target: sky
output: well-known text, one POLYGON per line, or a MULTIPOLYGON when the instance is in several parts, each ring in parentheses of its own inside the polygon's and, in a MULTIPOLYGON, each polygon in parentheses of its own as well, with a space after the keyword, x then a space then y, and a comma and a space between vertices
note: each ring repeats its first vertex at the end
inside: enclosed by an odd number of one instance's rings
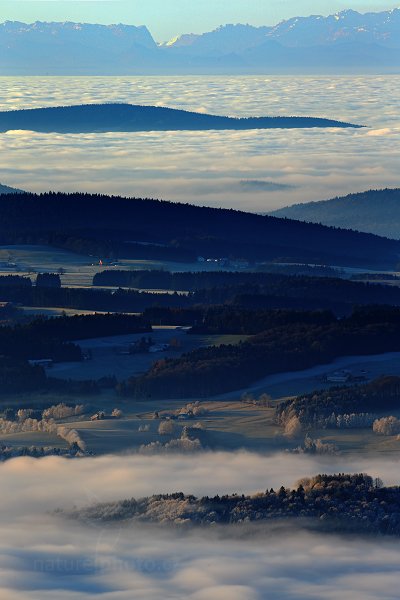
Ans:
POLYGON ((381 0, 296 0, 221 0, 144 0, 0 0, 0 20, 18 20, 26 22, 43 21, 72 21, 108 24, 118 22, 134 25, 147 25, 157 42, 165 41, 183 33, 199 33, 211 30, 222 24, 240 22, 255 25, 273 25, 281 20, 295 16, 306 16, 312 14, 321 14, 325 15, 349 8, 361 11, 379 11, 398 7, 399 3, 381 0))

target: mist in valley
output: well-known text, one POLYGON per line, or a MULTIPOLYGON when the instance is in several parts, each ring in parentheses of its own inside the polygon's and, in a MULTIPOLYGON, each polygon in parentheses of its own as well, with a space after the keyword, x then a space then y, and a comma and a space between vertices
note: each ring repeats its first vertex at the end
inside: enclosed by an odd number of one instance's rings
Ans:
POLYGON ((291 486, 301 477, 323 472, 368 472, 383 479, 385 484, 398 483, 398 461, 394 459, 296 456, 285 454, 265 455, 245 452, 227 453, 206 452, 190 456, 176 455, 149 457, 139 455, 111 456, 68 460, 52 457, 37 460, 23 457, 1 464, 2 500, 0 508, 0 534, 1 538, 0 567, 1 577, 0 598, 15 600, 53 598, 62 599, 89 598, 100 594, 107 600, 171 598, 249 600, 276 597, 291 599, 330 598, 396 598, 400 566, 400 550, 395 540, 318 534, 306 531, 293 521, 263 525, 220 526, 200 529, 123 523, 107 524, 70 520, 57 510, 83 507, 101 502, 178 491, 199 495, 235 492, 249 494, 282 485, 291 486))

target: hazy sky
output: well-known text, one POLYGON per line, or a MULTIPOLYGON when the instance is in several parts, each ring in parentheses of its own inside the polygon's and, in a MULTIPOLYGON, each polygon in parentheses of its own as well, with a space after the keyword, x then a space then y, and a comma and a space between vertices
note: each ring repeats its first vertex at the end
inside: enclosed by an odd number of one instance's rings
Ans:
POLYGON ((398 6, 398 2, 387 0, 317 0, 201 0, 194 1, 189 0, 0 0, 0 20, 19 20, 29 22, 37 20, 47 21, 56 20, 66 20, 105 23, 121 22, 135 25, 144 24, 148 26, 157 41, 163 41, 181 33, 200 32, 212 29, 221 24, 241 22, 257 25, 269 25, 294 16, 314 14, 328 14, 348 8, 363 11, 373 11, 386 10, 398 6))

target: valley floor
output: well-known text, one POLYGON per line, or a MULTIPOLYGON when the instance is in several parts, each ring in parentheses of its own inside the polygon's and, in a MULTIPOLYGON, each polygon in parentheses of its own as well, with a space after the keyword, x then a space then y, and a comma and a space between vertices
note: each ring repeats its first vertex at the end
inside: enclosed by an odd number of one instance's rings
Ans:
MULTIPOLYGON (((185 426, 191 427, 196 423, 201 423, 201 429, 191 431, 191 436, 199 439, 204 449, 232 451, 242 449, 263 452, 272 452, 295 448, 303 443, 306 432, 291 440, 283 436, 283 428, 274 423, 275 406, 288 397, 331 386, 321 378, 343 368, 351 368, 355 373, 364 372, 368 380, 384 375, 400 375, 400 353, 389 354, 366 357, 347 357, 339 359, 330 365, 326 365, 300 372, 280 374, 266 378, 245 391, 253 394, 255 398, 263 393, 268 393, 272 399, 269 407, 242 402, 242 391, 200 401, 204 413, 191 419, 174 420, 174 431, 167 436, 159 435, 158 429, 163 418, 183 409, 190 400, 152 400, 138 401, 119 397, 113 390, 104 390, 99 397, 80 398, 54 395, 50 398, 35 394, 3 399, 2 405, 33 406, 45 401, 55 404, 60 402, 71 403, 90 402, 91 412, 77 419, 69 418, 64 424, 77 430, 86 444, 87 450, 95 455, 144 451, 141 447, 157 442, 164 444, 180 437, 185 426), (108 414, 116 407, 123 411, 123 418, 90 421, 91 414, 101 410, 108 414), (156 412, 160 418, 154 418, 156 412)), ((400 443, 395 436, 388 437, 375 435, 371 429, 311 430, 309 435, 326 443, 334 443, 341 454, 369 456, 398 453, 400 443)), ((94 341, 89 339, 82 344, 98 353, 93 360, 82 363, 66 363, 52 368, 52 375, 68 376, 83 375, 88 364, 87 374, 108 375, 116 370, 106 371, 105 366, 111 355, 119 369, 132 369, 132 365, 136 360, 137 370, 142 370, 150 359, 149 355, 129 356, 116 356, 115 344, 122 341, 119 337, 94 341)), ((0 434, 0 444, 12 446, 46 446, 65 447, 65 443, 53 434, 32 432, 13 434, 0 434)), ((171 329, 162 329, 158 331, 161 340, 171 335, 171 329)), ((192 336, 186 336, 193 345, 192 336)), ((400 417, 400 410, 394 415, 400 417)))

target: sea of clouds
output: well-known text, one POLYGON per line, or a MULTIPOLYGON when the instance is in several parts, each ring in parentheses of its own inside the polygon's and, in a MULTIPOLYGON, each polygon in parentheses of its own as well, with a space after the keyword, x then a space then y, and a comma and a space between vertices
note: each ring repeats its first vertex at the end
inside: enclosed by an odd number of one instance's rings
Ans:
POLYGON ((31 191, 57 190, 102 192, 143 197, 154 197, 206 205, 241 208, 253 211, 266 211, 297 202, 323 199, 371 188, 398 186, 398 166, 400 158, 400 76, 377 77, 271 77, 191 77, 0 78, 0 110, 86 103, 119 102, 150 104, 197 111, 238 116, 267 115, 304 115, 325 117, 367 125, 365 129, 334 129, 296 130, 127 133, 68 135, 15 132, 0 135, 0 182, 31 191))
POLYGON ((155 493, 181 491, 198 495, 235 492, 250 493, 284 484, 290 486, 300 477, 322 472, 365 471, 382 477, 387 484, 399 482, 399 462, 391 458, 374 459, 294 456, 286 454, 264 455, 246 452, 226 453, 209 452, 191 456, 178 455, 151 457, 137 455, 111 456, 70 460, 53 457, 41 459, 17 458, 0 465, 2 500, 0 504, 0 598, 6 600, 86 599, 99 596, 105 600, 188 599, 193 600, 330 599, 398 599, 398 583, 400 575, 400 548, 396 540, 325 536, 300 530, 292 521, 282 525, 242 527, 223 527, 193 530, 122 524, 108 526, 71 522, 54 510, 109 500, 143 496, 155 493))

